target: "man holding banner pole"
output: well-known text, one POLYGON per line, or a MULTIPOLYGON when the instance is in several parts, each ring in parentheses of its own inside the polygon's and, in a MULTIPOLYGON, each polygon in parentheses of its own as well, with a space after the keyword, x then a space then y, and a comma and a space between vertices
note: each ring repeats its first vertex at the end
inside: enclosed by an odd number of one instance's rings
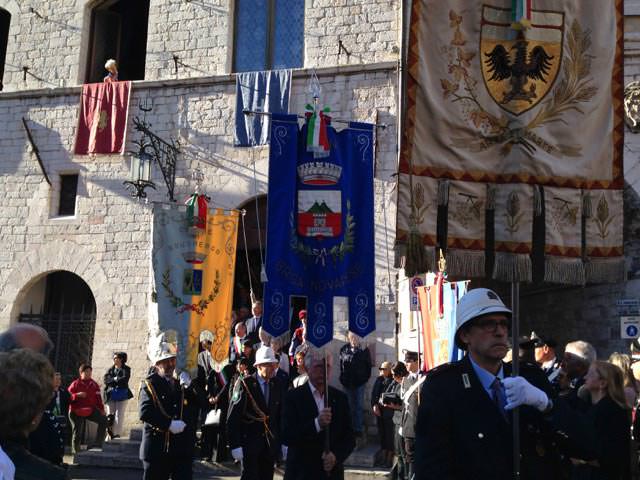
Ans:
POLYGON ((522 478, 553 478, 554 467, 551 455, 553 448, 547 442, 550 425, 542 415, 551 413, 554 409, 550 384, 534 386, 525 377, 533 379, 523 367, 522 376, 508 377, 512 366, 503 362, 509 346, 508 341, 511 312, 494 291, 483 288, 470 291, 462 297, 457 309, 455 343, 468 353, 461 361, 443 365, 430 371, 423 386, 416 427, 415 462, 415 478, 421 480, 446 478, 451 480, 473 478, 514 479, 512 459, 513 440, 512 435, 513 409, 521 406, 520 440, 522 445, 522 478))

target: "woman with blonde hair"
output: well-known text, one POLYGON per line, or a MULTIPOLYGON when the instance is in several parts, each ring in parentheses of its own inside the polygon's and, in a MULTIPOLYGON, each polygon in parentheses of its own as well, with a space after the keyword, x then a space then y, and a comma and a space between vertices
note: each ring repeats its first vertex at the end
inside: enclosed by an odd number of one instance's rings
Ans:
POLYGON ((630 410, 626 400, 623 385, 623 375, 621 369, 611 363, 603 361, 593 361, 585 377, 585 388, 589 391, 592 405, 588 413, 588 419, 594 427, 595 441, 593 452, 581 459, 571 458, 574 467, 572 479, 583 479, 620 480, 629 478, 630 464, 630 425, 631 421, 630 410))
POLYGON ((623 354, 615 351, 609 358, 609 362, 621 369, 623 376, 623 384, 625 396, 627 401, 627 405, 632 409, 635 405, 640 391, 640 387, 635 377, 631 368, 631 359, 629 355, 623 354))

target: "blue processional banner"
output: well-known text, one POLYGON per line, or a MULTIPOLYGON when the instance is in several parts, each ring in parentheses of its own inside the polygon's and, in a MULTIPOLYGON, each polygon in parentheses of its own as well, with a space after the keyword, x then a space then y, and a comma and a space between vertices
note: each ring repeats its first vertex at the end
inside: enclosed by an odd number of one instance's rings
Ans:
POLYGON ((331 148, 329 157, 314 158, 314 154, 306 151, 307 125, 299 129, 296 115, 273 115, 272 120, 270 148, 267 235, 266 270, 268 281, 265 285, 263 326, 267 332, 277 338, 289 334, 290 300, 293 295, 307 298, 307 340, 319 348, 333 339, 333 313, 334 297, 347 297, 349 310, 349 330, 362 337, 375 330, 374 271, 373 168, 373 125, 351 122, 348 127, 338 132, 330 125, 327 132, 331 148))

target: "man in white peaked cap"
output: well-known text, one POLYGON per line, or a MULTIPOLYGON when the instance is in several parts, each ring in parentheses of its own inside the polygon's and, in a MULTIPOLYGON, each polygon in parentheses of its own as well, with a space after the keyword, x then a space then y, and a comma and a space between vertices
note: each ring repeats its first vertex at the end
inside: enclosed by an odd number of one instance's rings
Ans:
POLYGON ((233 387, 227 422, 227 437, 233 458, 240 461, 242 465, 241 480, 273 480, 274 466, 281 453, 285 455, 280 443, 280 427, 283 397, 286 387, 275 375, 278 361, 271 347, 261 346, 256 353, 255 367, 257 371, 254 375, 240 376, 233 387))
POLYGON ((143 480, 149 480, 192 480, 192 460, 196 441, 195 429, 197 417, 200 407, 197 381, 192 383, 188 373, 182 372, 176 379, 176 347, 161 336, 157 347, 152 354, 156 370, 143 381, 139 396, 139 406, 140 418, 144 423, 142 442, 140 448, 140 456, 144 469, 143 480))

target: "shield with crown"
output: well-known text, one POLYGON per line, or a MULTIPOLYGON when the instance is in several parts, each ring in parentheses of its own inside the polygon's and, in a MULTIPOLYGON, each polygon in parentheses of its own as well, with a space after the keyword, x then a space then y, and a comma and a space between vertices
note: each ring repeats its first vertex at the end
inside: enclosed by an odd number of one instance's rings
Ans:
POLYGON ((501 108, 515 115, 519 115, 539 104, 551 89, 559 73, 562 59, 564 28, 564 12, 529 9, 529 18, 522 21, 516 21, 513 9, 487 5, 483 5, 480 44, 480 62, 483 79, 487 90, 492 98, 501 108))
POLYGON ((329 162, 307 162, 298 166, 298 176, 302 185, 317 188, 298 189, 297 233, 301 236, 319 238, 317 239, 337 237, 342 233, 342 195, 340 190, 335 188, 339 181, 343 167, 329 162))

